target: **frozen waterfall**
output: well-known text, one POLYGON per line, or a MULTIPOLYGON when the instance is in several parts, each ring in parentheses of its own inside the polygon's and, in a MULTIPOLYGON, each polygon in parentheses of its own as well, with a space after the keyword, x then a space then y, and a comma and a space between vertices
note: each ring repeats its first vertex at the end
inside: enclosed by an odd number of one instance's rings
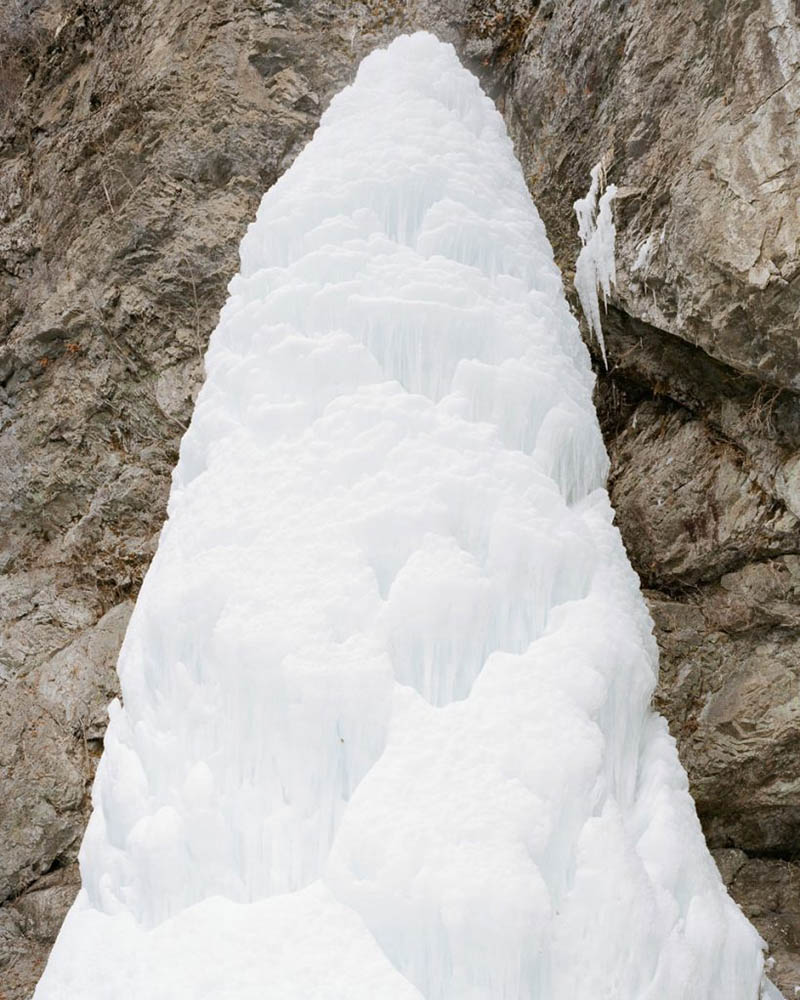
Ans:
POLYGON ((620 540, 604 486, 607 462, 592 402, 593 376, 545 234, 498 112, 448 46, 419 33, 365 59, 354 84, 335 98, 312 142, 265 198, 241 246, 241 266, 208 348, 206 379, 174 473, 168 518, 118 660, 125 707, 114 703, 81 858, 83 889, 66 919, 35 1000, 757 1000, 762 979, 761 940, 726 894, 704 841, 673 740, 650 706, 658 662, 650 620, 620 540))

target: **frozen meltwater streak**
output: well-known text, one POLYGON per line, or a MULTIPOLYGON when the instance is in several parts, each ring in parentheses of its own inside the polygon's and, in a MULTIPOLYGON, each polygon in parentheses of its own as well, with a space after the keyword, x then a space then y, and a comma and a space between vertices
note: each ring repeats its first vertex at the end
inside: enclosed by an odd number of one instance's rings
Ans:
POLYGON ((118 661, 125 707, 115 703, 93 794, 94 810, 80 856, 83 882, 36 995, 37 1000, 217 1000, 756 1000, 762 975, 761 941, 728 897, 706 849, 673 742, 649 706, 658 664, 651 624, 612 518, 604 483, 607 462, 591 399, 593 376, 546 237, 498 113, 450 48, 423 34, 400 39, 364 60, 354 84, 334 100, 313 140, 266 197, 241 246, 241 264, 207 353, 207 376, 175 471, 167 521, 118 661))

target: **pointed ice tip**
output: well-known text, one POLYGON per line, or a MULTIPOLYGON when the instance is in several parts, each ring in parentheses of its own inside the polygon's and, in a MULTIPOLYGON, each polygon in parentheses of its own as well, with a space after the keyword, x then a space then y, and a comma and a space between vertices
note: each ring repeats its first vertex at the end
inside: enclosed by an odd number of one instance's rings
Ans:
POLYGON ((368 79, 371 83, 375 74, 389 71, 393 73, 404 69, 413 70, 414 78, 424 85, 426 79, 435 78, 445 64, 467 73, 461 64, 452 44, 440 40, 430 32, 420 31, 414 33, 397 36, 384 48, 375 49, 362 61, 357 72, 354 86, 368 79))
POLYGON ((558 279, 549 244, 528 192, 503 121, 493 102, 484 94, 476 77, 462 66, 452 45, 426 32, 397 37, 387 48, 374 51, 363 60, 353 83, 332 100, 311 143, 299 155, 294 165, 267 193, 241 247, 242 275, 247 279, 265 267, 286 266, 325 246, 381 237, 428 257, 435 253, 471 266, 491 276, 505 272, 543 290, 558 279), (507 223, 523 218, 527 230, 507 223))
POLYGON ((374 102, 381 101, 380 114, 384 117, 404 113, 402 103, 396 99, 403 93, 423 95, 451 107, 455 92, 461 105, 465 100, 491 103, 483 93, 477 80, 461 63, 452 43, 442 41, 428 31, 419 32, 397 36, 386 48, 374 50, 362 61, 352 86, 336 98, 333 103, 341 103, 347 92, 368 89, 373 92, 374 102))
POLYGON ((387 56, 391 58, 423 62, 427 65, 431 55, 435 57, 444 53, 450 58, 455 59, 459 67, 463 69, 452 44, 441 40, 429 31, 422 30, 396 36, 385 48, 375 50, 362 61, 360 70, 373 59, 387 56))

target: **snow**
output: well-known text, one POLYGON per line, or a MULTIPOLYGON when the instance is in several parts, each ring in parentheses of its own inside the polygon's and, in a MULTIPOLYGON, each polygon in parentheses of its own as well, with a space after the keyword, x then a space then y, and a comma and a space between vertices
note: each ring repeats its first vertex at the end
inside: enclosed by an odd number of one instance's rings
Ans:
POLYGON ((115 703, 93 794, 93 813, 80 855, 83 886, 57 942, 35 1000, 249 1000, 665 1000, 756 1000, 762 975, 762 942, 727 895, 703 839, 674 743, 649 706, 658 666, 651 624, 603 487, 608 465, 592 403, 593 376, 545 234, 498 113, 449 47, 419 33, 365 59, 354 84, 334 100, 312 142, 265 198, 241 246, 241 266, 208 349, 206 380, 174 474, 167 521, 118 660, 125 708, 115 703))
POLYGON ((576 201, 574 207, 577 217, 582 248, 576 261, 575 286, 584 315, 591 331, 599 344, 604 362, 607 364, 606 352, 599 306, 598 289, 602 291, 605 306, 612 287, 616 283, 615 242, 616 235, 612 205, 617 193, 615 184, 606 185, 606 164, 601 160, 592 168, 590 189, 585 197, 576 201))

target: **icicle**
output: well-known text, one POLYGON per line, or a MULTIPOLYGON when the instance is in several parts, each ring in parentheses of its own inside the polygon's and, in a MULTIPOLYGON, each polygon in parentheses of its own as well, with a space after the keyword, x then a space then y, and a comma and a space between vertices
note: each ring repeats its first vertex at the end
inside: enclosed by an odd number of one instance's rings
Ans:
POLYGON ((591 170, 591 184, 587 195, 574 203, 582 247, 576 262, 575 285, 586 320, 600 347, 604 363, 608 367, 599 305, 598 288, 602 291, 604 307, 607 307, 607 301, 612 285, 616 285, 615 242, 616 231, 614 223, 612 205, 617 193, 616 185, 606 185, 606 160, 602 160, 591 170))

